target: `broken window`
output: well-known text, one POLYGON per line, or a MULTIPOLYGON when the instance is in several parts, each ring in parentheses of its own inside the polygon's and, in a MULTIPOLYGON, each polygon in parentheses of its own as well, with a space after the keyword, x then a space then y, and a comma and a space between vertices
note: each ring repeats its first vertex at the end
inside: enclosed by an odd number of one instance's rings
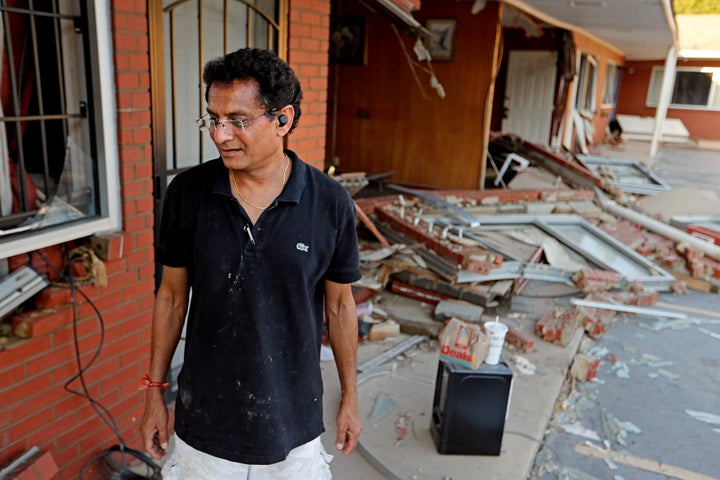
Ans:
MULTIPOLYGON (((585 268, 600 268, 617 273, 629 282, 637 281, 649 288, 661 291, 667 291, 675 280, 673 276, 583 218, 575 216, 554 215, 550 216, 529 216, 515 215, 486 217, 476 216, 479 226, 457 226, 449 219, 434 215, 424 215, 424 219, 433 225, 445 227, 449 231, 462 232, 462 237, 472 239, 512 260, 527 262, 527 258, 513 254, 510 250, 511 245, 508 241, 487 237, 488 232, 502 233, 516 240, 541 247, 550 265, 558 269, 573 272, 585 268)), ((481 281, 486 280, 482 276, 465 272, 458 281, 463 282, 481 281)), ((556 274, 556 281, 560 280, 562 275, 556 274)), ((548 270, 549 278, 555 271, 548 270)))
POLYGON ((617 97, 617 88, 619 83, 620 67, 612 63, 608 62, 606 65, 605 80, 603 98, 603 105, 614 105, 617 97))
POLYGON ((0 5, 0 82, 2 97, 0 116, 0 258, 89 235, 97 231, 119 228, 119 186, 117 180, 117 136, 113 125, 115 115, 109 11, 106 2, 62 0, 54 2, 34 2, 30 0, 13 0, 0 5))
POLYGON ((578 71, 576 97, 575 104, 577 112, 592 114, 595 110, 596 105, 595 98, 597 79, 597 59, 593 56, 585 53, 581 53, 578 71))
MULTIPOLYGON (((720 68, 698 67, 679 67, 676 72, 673 91, 670 104, 675 107, 696 107, 712 109, 720 108, 720 68)), ((647 102, 648 106, 654 106, 658 104, 664 72, 664 68, 653 68, 647 102)))

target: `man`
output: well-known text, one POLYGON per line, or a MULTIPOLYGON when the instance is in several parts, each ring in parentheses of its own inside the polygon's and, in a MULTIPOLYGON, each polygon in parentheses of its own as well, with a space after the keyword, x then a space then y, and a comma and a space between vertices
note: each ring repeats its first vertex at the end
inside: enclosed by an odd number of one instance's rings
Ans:
POLYGON ((283 138, 297 127, 302 89, 292 70, 272 52, 256 49, 242 49, 207 63, 202 77, 206 85, 207 114, 197 122, 208 131, 221 156, 178 175, 168 187, 163 211, 157 255, 164 268, 154 308, 150 370, 143 381, 148 392, 141 429, 147 451, 154 459, 162 458, 168 446, 168 413, 162 397, 163 384, 189 308, 183 369, 179 375, 175 425, 176 453, 165 462, 163 478, 331 479, 327 456, 319 440, 322 432, 322 380, 319 363, 324 311, 343 393, 337 417, 336 447, 346 455, 356 446, 361 430, 356 385, 357 317, 350 284, 360 278, 354 204, 342 186, 321 172, 306 165, 291 150, 283 151, 283 138))

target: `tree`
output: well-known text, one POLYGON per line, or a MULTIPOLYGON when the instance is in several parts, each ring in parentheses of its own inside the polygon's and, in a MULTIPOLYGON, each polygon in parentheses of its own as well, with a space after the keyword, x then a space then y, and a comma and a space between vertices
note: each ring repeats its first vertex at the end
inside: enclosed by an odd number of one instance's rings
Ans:
POLYGON ((676 14, 720 14, 720 3, 716 0, 674 0, 674 9, 676 14))

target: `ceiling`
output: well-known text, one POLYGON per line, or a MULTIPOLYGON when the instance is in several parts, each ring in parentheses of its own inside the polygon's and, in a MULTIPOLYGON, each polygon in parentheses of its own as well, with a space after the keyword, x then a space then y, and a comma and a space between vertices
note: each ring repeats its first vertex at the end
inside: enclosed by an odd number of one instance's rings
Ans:
POLYGON ((599 39, 625 56, 627 60, 665 59, 669 48, 673 44, 676 33, 675 21, 672 17, 671 0, 501 0, 506 4, 530 14, 541 21, 563 28, 581 31, 599 39))

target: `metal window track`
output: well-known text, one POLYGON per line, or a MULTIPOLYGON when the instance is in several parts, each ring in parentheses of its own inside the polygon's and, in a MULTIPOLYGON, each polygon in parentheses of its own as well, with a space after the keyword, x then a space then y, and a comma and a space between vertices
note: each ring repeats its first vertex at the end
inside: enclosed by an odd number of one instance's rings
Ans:
POLYGON ((25 266, 0 279, 0 317, 10 312, 25 301, 44 288, 49 284, 48 280, 32 268, 25 266))

